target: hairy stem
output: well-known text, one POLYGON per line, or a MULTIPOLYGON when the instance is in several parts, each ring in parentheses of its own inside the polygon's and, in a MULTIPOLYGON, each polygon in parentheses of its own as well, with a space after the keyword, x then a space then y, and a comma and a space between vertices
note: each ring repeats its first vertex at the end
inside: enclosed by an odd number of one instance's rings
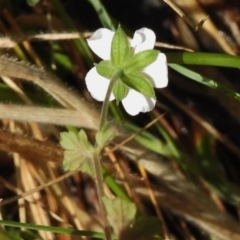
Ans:
MULTIPOLYGON (((103 203, 104 191, 103 178, 101 170, 100 156, 100 152, 96 152, 98 153, 95 153, 93 161, 94 161, 95 177, 99 200, 100 207, 101 209, 104 226, 105 235, 107 240, 111 240, 111 227, 108 221, 106 209, 103 203)), ((110 96, 112 92, 114 85, 121 75, 122 74, 122 70, 117 70, 113 75, 110 81, 103 105, 101 113, 99 130, 103 127, 107 119, 107 115, 108 111, 110 96)))
POLYGON ((107 218, 107 214, 105 206, 104 206, 102 198, 104 197, 104 192, 103 177, 101 171, 100 157, 100 153, 95 153, 94 156, 93 161, 95 172, 95 178, 98 195, 99 199, 99 203, 101 211, 102 218, 103 220, 104 230, 106 238, 106 240, 111 240, 111 227, 109 223, 107 218))
POLYGON ((103 105, 101 113, 100 121, 100 125, 99 129, 101 129, 104 125, 106 121, 107 117, 108 109, 109 105, 109 101, 111 93, 112 93, 113 87, 116 82, 120 77, 122 73, 122 70, 117 70, 113 75, 111 79, 110 78, 110 83, 108 87, 108 88, 103 105))

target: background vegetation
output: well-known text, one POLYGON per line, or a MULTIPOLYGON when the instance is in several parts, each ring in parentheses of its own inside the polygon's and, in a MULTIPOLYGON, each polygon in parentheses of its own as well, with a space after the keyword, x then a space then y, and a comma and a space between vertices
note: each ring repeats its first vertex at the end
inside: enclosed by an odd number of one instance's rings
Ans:
MULTIPOLYGON (((151 113, 130 117, 119 107, 112 103, 111 112, 118 129, 118 136, 110 146, 105 149, 103 162, 107 196, 117 195, 136 203, 140 215, 157 217, 161 223, 157 226, 162 239, 182 239, 186 240, 217 239, 236 240, 240 239, 240 160, 240 145, 239 71, 240 61, 238 57, 240 49, 239 15, 240 3, 236 0, 174 0, 170 1, 144 0, 68 0, 40 0, 38 3, 30 0, 1 0, 0 5, 0 53, 0 116, 1 120, 0 139, 0 173, 1 223, 0 239, 78 239, 82 236, 93 238, 103 238, 98 201, 94 182, 88 175, 80 173, 64 173, 61 166, 63 152, 59 145, 59 133, 67 129, 73 131, 81 127, 88 130, 89 138, 93 137, 99 123, 99 110, 102 104, 93 100, 86 89, 84 78, 89 69, 99 60, 89 49, 84 39, 101 26, 114 29, 120 22, 131 38, 133 32, 142 27, 152 28, 157 36, 156 48, 167 54, 169 66, 169 86, 164 89, 156 89, 157 106, 151 113)), ((142 227, 142 232, 131 239, 158 239, 149 236, 146 230, 154 227, 151 225, 142 227)))

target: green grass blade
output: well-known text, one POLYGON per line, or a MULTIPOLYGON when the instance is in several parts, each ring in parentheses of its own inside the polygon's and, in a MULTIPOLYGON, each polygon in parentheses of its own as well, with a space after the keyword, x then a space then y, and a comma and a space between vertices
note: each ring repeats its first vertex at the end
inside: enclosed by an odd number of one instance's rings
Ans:
MULTIPOLYGON (((65 234, 72 235, 76 235, 89 237, 103 239, 105 238, 105 234, 103 233, 96 232, 90 231, 84 231, 75 229, 67 228, 54 227, 48 226, 31 224, 27 223, 13 222, 15 221, 0 220, 0 225, 13 227, 30 229, 33 230, 40 230, 47 231, 55 233, 65 234)), ((117 239, 116 236, 113 236, 113 239, 117 239)), ((9 238, 9 240, 13 240, 11 239, 9 238)))
POLYGON ((217 66, 221 67, 240 68, 240 57, 226 54, 208 53, 194 53, 184 52, 182 53, 168 53, 166 54, 167 58, 167 62, 170 63, 183 64, 202 65, 217 66))
POLYGON ((170 67, 181 74, 197 82, 209 87, 213 89, 217 89, 218 91, 222 92, 227 95, 239 101, 240 101, 240 93, 238 93, 228 88, 227 88, 213 80, 202 75, 201 74, 187 68, 177 64, 169 64, 169 68, 170 67))
POLYGON ((116 195, 117 196, 129 202, 131 202, 131 200, 119 184, 117 184, 116 180, 111 176, 105 167, 101 166, 103 167, 101 168, 104 179, 104 180, 108 186, 116 195))
POLYGON ((111 17, 103 5, 100 0, 89 0, 89 1, 92 5, 98 15, 99 18, 103 26, 112 30, 116 30, 116 28, 113 22, 111 17))
MULTIPOLYGON (((66 12, 59 0, 51 0, 53 6, 59 17, 65 25, 69 31, 78 31, 71 19, 66 12)), ((78 49, 82 54, 90 67, 91 65, 92 67, 94 60, 93 56, 85 40, 83 39, 76 39, 78 40, 74 40, 75 44, 78 49)))
MULTIPOLYGON (((146 131, 142 131, 144 132, 139 133, 135 138, 136 141, 147 148, 148 149, 154 152, 162 155, 166 157, 173 157, 173 153, 171 151, 168 147, 168 143, 163 143, 159 138, 155 137, 151 134, 146 131)), ((142 129, 131 123, 126 123, 124 126, 126 127, 127 131, 131 131, 132 133, 133 134, 140 131, 142 129)))
POLYGON ((221 167, 219 163, 215 153, 214 148, 210 148, 209 146, 214 146, 215 140, 210 134, 206 133, 199 142, 196 146, 197 159, 196 163, 198 164, 198 168, 201 176, 205 179, 211 189, 220 197, 231 203, 238 205, 240 204, 240 191, 238 187, 232 183, 227 179, 225 177, 221 172, 221 167))

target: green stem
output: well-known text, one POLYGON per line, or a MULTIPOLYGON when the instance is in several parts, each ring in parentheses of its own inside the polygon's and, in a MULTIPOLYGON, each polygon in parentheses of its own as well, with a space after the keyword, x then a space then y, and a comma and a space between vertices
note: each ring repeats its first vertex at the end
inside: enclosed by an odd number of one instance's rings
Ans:
POLYGON ((105 206, 104 206, 102 198, 104 197, 104 192, 103 177, 101 171, 100 157, 100 153, 95 152, 94 156, 93 161, 95 172, 95 176, 96 186, 98 194, 99 199, 99 203, 102 216, 104 229, 105 235, 107 240, 111 240, 111 227, 109 223, 107 218, 107 214, 105 206))
POLYGON ((111 95, 113 88, 114 85, 121 75, 122 74, 122 70, 117 70, 113 75, 111 79, 110 80, 110 84, 109 84, 107 92, 104 100, 102 109, 101 114, 100 121, 100 125, 99 129, 101 129, 104 125, 106 121, 107 117, 108 110, 109 104, 110 95, 111 95))
MULTIPOLYGON (((93 160, 95 172, 95 177, 97 190, 98 192, 99 202, 103 220, 104 225, 104 229, 106 237, 107 240, 111 240, 111 227, 108 221, 106 209, 103 202, 104 192, 103 178, 101 170, 100 156, 100 152, 96 151, 94 155, 93 160)), ((110 83, 108 87, 106 95, 104 100, 102 109, 101 113, 99 130, 103 127, 107 119, 107 115, 108 111, 110 97, 113 90, 114 85, 121 75, 122 74, 122 70, 117 70, 113 75, 111 79, 110 78, 110 83)))

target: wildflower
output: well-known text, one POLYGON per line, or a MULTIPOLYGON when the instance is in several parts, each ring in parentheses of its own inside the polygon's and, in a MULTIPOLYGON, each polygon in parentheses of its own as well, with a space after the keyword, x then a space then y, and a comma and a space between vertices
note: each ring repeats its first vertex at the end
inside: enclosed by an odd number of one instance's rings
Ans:
POLYGON ((118 103, 121 101, 126 111, 131 115, 136 115, 140 112, 146 112, 150 111, 154 108, 156 101, 153 87, 160 88, 166 87, 168 83, 168 74, 166 56, 158 51, 153 50, 156 37, 154 32, 147 28, 143 28, 136 31, 131 41, 129 42, 124 32, 120 29, 115 33, 109 29, 101 28, 96 31, 87 41, 89 46, 95 54, 104 60, 90 70, 86 76, 86 85, 93 98, 99 101, 104 101, 105 97, 110 81, 112 75, 115 71, 120 69, 123 73, 113 90, 110 96, 110 101, 116 99, 118 103), (119 39, 114 40, 115 34, 121 30, 122 32, 119 39))

